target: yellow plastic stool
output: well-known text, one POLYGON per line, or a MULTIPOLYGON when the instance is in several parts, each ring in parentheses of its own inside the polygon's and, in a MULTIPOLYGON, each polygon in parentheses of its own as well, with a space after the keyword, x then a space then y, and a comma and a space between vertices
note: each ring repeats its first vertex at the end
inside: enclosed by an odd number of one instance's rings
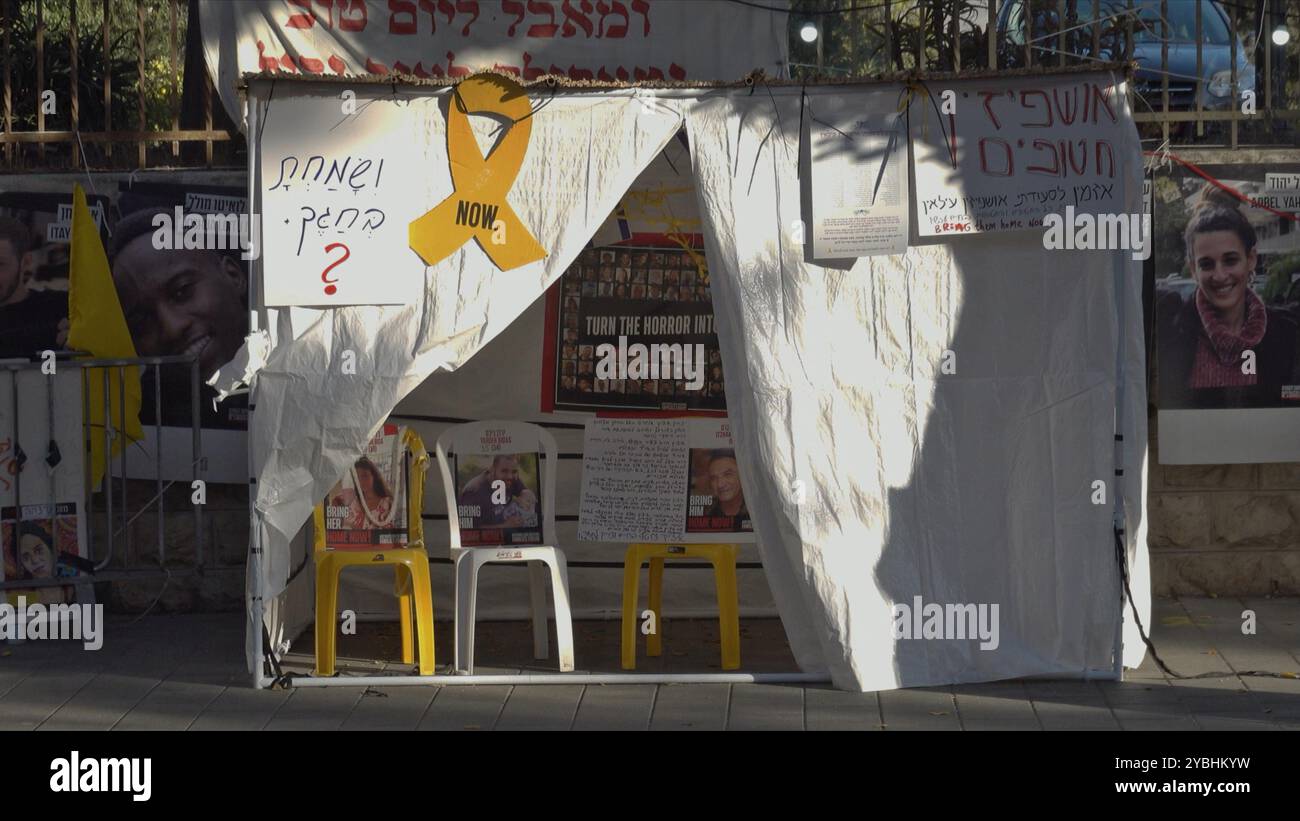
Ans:
POLYGON ((635 543, 629 545, 625 558, 624 571, 621 658, 623 670, 636 669, 636 651, 638 591, 641 565, 648 560, 650 564, 649 581, 649 609, 654 613, 655 631, 647 635, 646 650, 648 656, 657 657, 662 654, 662 596, 664 560, 669 559, 705 559, 713 565, 718 598, 722 669, 733 670, 740 668, 738 593, 736 573, 737 544, 704 544, 676 545, 668 543, 635 543))
POLYGON ((428 553, 424 549, 422 522, 423 479, 428 457, 418 434, 408 428, 403 442, 413 457, 407 496, 408 546, 378 550, 331 550, 326 548, 323 504, 317 504, 314 514, 315 535, 316 593, 315 646, 317 676, 332 676, 335 671, 337 629, 334 622, 337 609, 339 576, 344 568, 352 566, 394 565, 395 574, 395 594, 398 598, 403 664, 415 663, 415 637, 419 647, 419 674, 432 676, 435 672, 434 623, 428 553), (412 607, 415 611, 415 636, 412 632, 412 607))

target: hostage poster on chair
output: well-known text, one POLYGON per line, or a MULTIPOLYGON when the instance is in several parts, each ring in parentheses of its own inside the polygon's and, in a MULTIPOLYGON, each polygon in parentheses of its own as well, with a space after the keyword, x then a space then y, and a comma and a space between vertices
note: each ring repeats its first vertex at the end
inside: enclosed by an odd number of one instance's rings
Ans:
POLYGON ((712 418, 634 419, 594 419, 587 424, 584 439, 583 479, 578 537, 586 541, 713 543, 749 542, 754 537, 728 420, 712 418))
POLYGON ((1175 166, 1154 176, 1155 232, 1153 246, 1153 392, 1157 399, 1160 436, 1159 459, 1164 464, 1256 463, 1300 460, 1300 358, 1297 354, 1300 316, 1300 164, 1175 166))
POLYGON ((461 543, 463 547, 540 545, 542 541, 542 498, 538 454, 534 452, 515 453, 500 452, 492 454, 457 454, 455 460, 455 475, 461 543))
POLYGON ((369 549, 402 547, 407 543, 406 470, 405 450, 402 441, 405 428, 387 423, 369 442, 364 453, 329 493, 325 505, 325 542, 328 549, 369 549))

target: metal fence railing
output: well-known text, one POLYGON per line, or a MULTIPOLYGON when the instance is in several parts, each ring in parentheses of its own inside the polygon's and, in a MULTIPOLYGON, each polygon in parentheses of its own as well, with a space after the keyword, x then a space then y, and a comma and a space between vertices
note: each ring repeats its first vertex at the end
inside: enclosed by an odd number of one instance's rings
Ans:
MULTIPOLYGON (((193 528, 179 536, 186 541, 194 559, 179 566, 174 555, 169 562, 169 543, 178 538, 177 528, 168 526, 167 490, 179 483, 188 498, 194 482, 203 479, 207 465, 203 454, 198 360, 192 356, 143 357, 127 359, 65 358, 62 351, 55 367, 61 371, 75 370, 80 381, 81 419, 80 446, 84 468, 77 494, 78 516, 84 516, 88 561, 77 562, 80 572, 73 576, 3 579, 0 590, 36 588, 157 577, 225 568, 218 555, 216 563, 205 556, 204 504, 187 504, 193 528), (188 370, 190 409, 189 477, 165 479, 163 451, 163 369, 188 370), (102 408, 117 404, 118 420, 127 418, 126 393, 112 390, 110 372, 123 382, 138 377, 148 408, 142 407, 142 416, 152 409, 152 454, 110 424, 96 424, 92 417, 92 397, 102 390, 102 408), (153 552, 132 549, 132 525, 148 514, 155 517, 153 552), (92 444, 101 444, 107 468, 98 487, 92 480, 92 444), (123 445, 110 457, 117 442, 123 445)), ((40 360, 0 362, 0 377, 8 384, 11 407, 0 409, 0 419, 8 419, 0 438, 16 445, 9 453, 18 456, 17 464, 6 471, 17 507, 66 503, 69 498, 39 498, 23 491, 24 474, 41 464, 41 454, 21 453, 23 407, 48 407, 48 431, 53 441, 59 414, 68 412, 54 404, 54 374, 40 377, 46 395, 33 400, 22 393, 39 383, 19 378, 23 372, 41 371, 44 363, 40 360)))
MULTIPOLYGON (((1300 5, 1292 0, 788 0, 746 2, 754 15, 789 8, 790 74, 797 78, 871 76, 900 70, 959 71, 964 69, 1049 68, 1124 59, 1141 65, 1131 89, 1134 114, 1146 140, 1181 145, 1300 146, 1300 5)), ((185 0, 0 0, 0 48, 3 76, 0 144, 7 169, 194 167, 243 164, 243 141, 229 130, 190 27, 193 4, 185 0), (44 103, 46 91, 54 92, 53 109, 44 103)))
POLYGON ((243 141, 213 123, 223 117, 199 49, 186 53, 191 3, 175 0, 0 0, 0 92, 0 139, 5 167, 12 170, 96 167, 140 169, 161 165, 206 167, 236 162, 243 141), (202 151, 182 151, 184 144, 201 145, 202 151), (193 98, 183 110, 183 91, 193 98), (191 124, 181 125, 187 111, 191 124))
POLYGON ((796 78, 864 76, 908 70, 943 71, 1054 68, 1120 60, 1137 62, 1130 106, 1146 140, 1181 145, 1300 146, 1300 4, 1290 0, 791 0, 791 75, 796 78))

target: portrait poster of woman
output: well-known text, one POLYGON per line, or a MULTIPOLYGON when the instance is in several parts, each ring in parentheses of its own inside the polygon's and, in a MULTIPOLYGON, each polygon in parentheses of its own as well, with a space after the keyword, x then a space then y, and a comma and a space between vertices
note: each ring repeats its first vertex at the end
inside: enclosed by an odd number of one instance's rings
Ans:
POLYGON ((386 424, 367 445, 365 452, 331 490, 325 501, 325 540, 327 549, 360 549, 389 548, 406 545, 407 539, 406 489, 406 461, 402 439, 404 431, 399 425, 386 424))
POLYGON ((1153 300, 1156 338, 1153 352, 1154 384, 1159 410, 1205 409, 1300 408, 1300 357, 1296 356, 1300 318, 1300 228, 1295 219, 1300 191, 1282 192, 1272 166, 1208 167, 1202 169, 1214 182, 1190 171, 1157 177, 1155 194, 1156 230, 1153 300))
MULTIPOLYGON (((0 509, 0 541, 3 545, 3 571, 0 578, 7 581, 69 579, 78 575, 77 570, 61 559, 67 556, 80 556, 76 507, 73 502, 55 505, 24 506, 20 517, 15 507, 0 509)), ((5 597, 12 605, 21 594, 28 602, 67 603, 75 601, 75 589, 71 586, 42 586, 29 589, 10 589, 5 597)))

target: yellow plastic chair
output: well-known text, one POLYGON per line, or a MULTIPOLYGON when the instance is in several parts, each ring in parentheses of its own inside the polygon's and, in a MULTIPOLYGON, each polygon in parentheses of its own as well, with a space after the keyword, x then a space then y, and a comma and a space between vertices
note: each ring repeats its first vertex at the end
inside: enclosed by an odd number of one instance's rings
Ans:
POLYGON ((649 610, 653 612, 655 630, 647 635, 646 652, 649 657, 661 657, 664 622, 662 618, 663 563, 669 559, 703 559, 713 564, 718 598, 722 669, 733 670, 740 668, 738 597, 736 570, 737 544, 703 544, 677 545, 669 543, 634 543, 629 545, 625 558, 621 648, 623 670, 636 669, 636 640, 638 629, 638 602, 640 567, 649 560, 649 610))
POLYGON ((429 562, 423 539, 422 510, 424 475, 429 457, 418 434, 408 428, 403 438, 403 445, 411 459, 407 498, 408 541, 406 547, 380 550, 330 550, 325 543, 324 503, 316 505, 314 517, 315 531, 314 556, 316 565, 315 676, 331 676, 335 673, 337 600, 339 576, 344 568, 354 566, 394 565, 395 571, 395 593, 399 600, 399 617, 403 664, 415 663, 415 637, 419 645, 419 674, 432 676, 435 670, 434 623, 429 562), (415 611, 416 637, 412 635, 412 604, 415 611))

